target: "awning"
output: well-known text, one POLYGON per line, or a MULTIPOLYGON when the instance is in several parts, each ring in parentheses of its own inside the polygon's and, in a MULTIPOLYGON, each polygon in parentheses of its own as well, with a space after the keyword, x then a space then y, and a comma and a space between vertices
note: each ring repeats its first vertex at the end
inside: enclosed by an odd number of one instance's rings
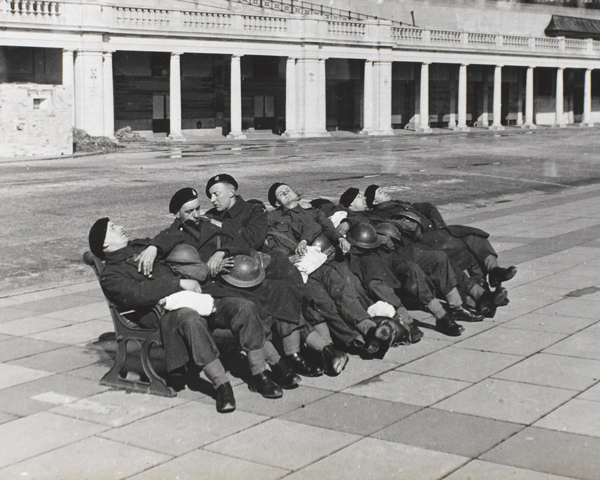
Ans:
POLYGON ((551 20, 545 31, 546 35, 552 37, 563 36, 569 38, 575 38, 584 39, 591 38, 596 40, 600 40, 600 20, 585 18, 557 15, 553 15, 551 20))

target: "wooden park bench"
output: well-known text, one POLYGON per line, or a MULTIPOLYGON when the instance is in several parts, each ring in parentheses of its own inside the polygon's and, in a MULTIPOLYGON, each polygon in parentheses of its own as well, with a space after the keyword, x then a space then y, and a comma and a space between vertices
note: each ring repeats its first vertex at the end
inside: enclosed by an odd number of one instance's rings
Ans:
MULTIPOLYGON (((160 329, 147 329, 139 326, 134 322, 138 314, 133 310, 124 311, 118 308, 105 296, 113 322, 116 338, 116 357, 113 367, 101 379, 100 384, 133 392, 148 393, 169 397, 177 396, 175 390, 167 385, 166 381, 154 369, 150 360, 150 351, 153 346, 164 348, 160 329), (127 346, 130 341, 136 342, 140 348, 140 361, 146 378, 128 379, 125 365, 128 353, 127 346)), ((105 266, 103 262, 91 252, 87 251, 83 257, 84 262, 93 269, 98 279, 105 266)), ((164 312, 158 305, 154 311, 159 318, 164 312)))

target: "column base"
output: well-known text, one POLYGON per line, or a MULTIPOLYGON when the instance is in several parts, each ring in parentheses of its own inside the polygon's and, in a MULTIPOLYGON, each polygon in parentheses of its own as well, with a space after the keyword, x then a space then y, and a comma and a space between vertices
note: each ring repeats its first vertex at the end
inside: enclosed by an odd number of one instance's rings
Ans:
POLYGON ((306 138, 327 137, 331 137, 331 134, 327 131, 310 131, 308 132, 296 132, 297 134, 296 138, 300 137, 302 138, 306 138))
POLYGON ((424 134, 428 134, 433 132, 433 130, 428 126, 426 127, 416 127, 415 129, 415 133, 424 134))
POLYGON ((502 125, 493 125, 489 127, 489 130, 494 131, 504 131, 505 129, 506 128, 502 125))
POLYGON ((580 125, 580 127, 587 128, 595 126, 593 122, 581 122, 580 125))
POLYGON ((248 137, 242 132, 230 132, 227 136, 227 138, 236 139, 245 139, 248 137))
POLYGON ((535 124, 531 123, 530 124, 526 123, 522 125, 521 128, 525 130, 533 130, 537 129, 537 126, 535 124))
POLYGON ((469 132, 471 128, 465 125, 456 125, 458 126, 454 127, 453 128, 454 131, 463 132, 469 132))
POLYGON ((300 138, 302 135, 297 131, 285 131, 281 136, 285 138, 300 138))
POLYGON ((566 128, 566 123, 555 123, 551 126, 554 128, 566 128))
POLYGON ((170 141, 179 142, 184 141, 187 139, 181 134, 171 134, 167 137, 170 141))
POLYGON ((366 130, 364 129, 359 132, 360 135, 373 136, 394 136, 394 132, 393 129, 385 130, 366 130))

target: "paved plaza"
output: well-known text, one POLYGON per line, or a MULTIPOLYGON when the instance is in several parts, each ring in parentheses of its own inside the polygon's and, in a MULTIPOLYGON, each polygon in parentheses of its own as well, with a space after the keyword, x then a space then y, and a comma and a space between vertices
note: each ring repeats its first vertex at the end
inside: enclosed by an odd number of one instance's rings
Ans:
POLYGON ((518 264, 519 274, 507 284, 511 302, 492 319, 466 326, 462 337, 448 338, 432 329, 433 318, 416 311, 426 336, 419 344, 392 348, 383 360, 362 360, 354 355, 340 377, 303 378, 300 388, 286 392, 281 400, 265 400, 234 376, 237 411, 227 415, 218 414, 207 390, 184 388, 175 399, 116 391, 98 384, 112 363, 116 346, 102 334, 113 331, 108 309, 96 281, 45 289, 0 299, 0 479, 8 479, 241 479, 455 479, 600 479, 600 185, 575 188, 492 205, 479 213, 445 209, 449 223, 466 223, 490 231, 503 265, 518 264))

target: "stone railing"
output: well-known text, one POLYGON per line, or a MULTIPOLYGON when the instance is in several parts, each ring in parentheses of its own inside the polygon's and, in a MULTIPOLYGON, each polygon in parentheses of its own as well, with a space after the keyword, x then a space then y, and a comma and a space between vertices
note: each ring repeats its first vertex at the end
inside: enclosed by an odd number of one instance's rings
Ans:
POLYGON ((4 6, 4 10, 8 13, 18 17, 32 17, 56 16, 60 15, 60 2, 52 1, 23 0, 19 1, 3 0, 4 6))
POLYGON ((391 48, 428 49, 434 48, 440 51, 494 52, 527 55, 586 57, 600 57, 600 41, 544 37, 538 37, 429 29, 393 24, 389 21, 377 20, 360 21, 318 17, 313 15, 281 14, 277 16, 236 13, 204 12, 197 10, 180 10, 138 6, 108 5, 71 0, 52 1, 23 0, 19 1, 0 0, 0 28, 9 33, 11 27, 26 23, 29 28, 50 28, 54 25, 60 25, 63 30, 71 28, 78 32, 85 30, 110 34, 116 32, 142 36, 157 33, 164 35, 183 34, 201 39, 203 35, 223 35, 230 39, 271 41, 301 42, 307 40, 357 46, 366 45, 384 45, 391 48))

